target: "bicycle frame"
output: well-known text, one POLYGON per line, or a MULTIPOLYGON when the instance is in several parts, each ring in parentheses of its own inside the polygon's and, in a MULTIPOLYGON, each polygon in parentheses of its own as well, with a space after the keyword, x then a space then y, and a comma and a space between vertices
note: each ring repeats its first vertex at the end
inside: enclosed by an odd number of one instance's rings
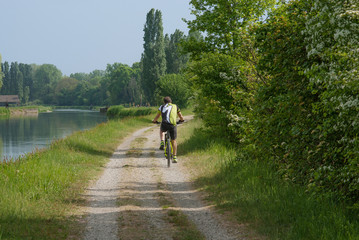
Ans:
MULTIPOLYGON (((169 131, 168 130, 165 134, 165 145, 164 150, 165 156, 167 160, 167 166, 170 167, 171 160, 173 159, 173 148, 169 131)), ((185 121, 178 121, 177 124, 180 124, 184 122, 185 121)), ((157 121, 153 123, 159 124, 161 123, 157 121)))
POLYGON ((165 134, 165 146, 164 150, 167 161, 167 166, 170 167, 170 163, 173 157, 173 151, 170 135, 168 131, 165 134))

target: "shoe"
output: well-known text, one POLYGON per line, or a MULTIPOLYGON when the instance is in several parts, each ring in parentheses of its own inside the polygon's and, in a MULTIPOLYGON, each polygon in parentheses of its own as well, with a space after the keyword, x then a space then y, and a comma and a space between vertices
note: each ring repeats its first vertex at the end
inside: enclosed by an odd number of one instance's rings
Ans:
POLYGON ((173 163, 177 163, 177 156, 173 156, 172 164, 173 163))
POLYGON ((164 150, 164 141, 161 141, 160 148, 158 149, 163 150, 164 150))

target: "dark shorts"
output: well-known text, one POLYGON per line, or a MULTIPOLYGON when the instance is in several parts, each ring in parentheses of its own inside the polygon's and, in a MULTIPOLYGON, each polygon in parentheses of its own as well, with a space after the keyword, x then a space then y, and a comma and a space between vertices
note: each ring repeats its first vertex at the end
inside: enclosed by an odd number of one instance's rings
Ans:
POLYGON ((171 139, 174 140, 176 140, 177 136, 177 126, 171 125, 173 124, 163 123, 162 121, 161 126, 161 128, 160 128, 162 132, 166 132, 169 131, 171 139))

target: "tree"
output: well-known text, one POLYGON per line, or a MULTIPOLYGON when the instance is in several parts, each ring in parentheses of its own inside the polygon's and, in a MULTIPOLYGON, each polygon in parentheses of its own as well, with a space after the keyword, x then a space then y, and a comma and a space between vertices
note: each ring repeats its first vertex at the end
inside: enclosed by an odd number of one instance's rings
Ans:
POLYGON ((27 102, 30 98, 31 91, 33 90, 33 71, 31 65, 20 63, 19 65, 19 69, 22 74, 23 78, 23 94, 22 101, 23 103, 27 103, 27 102))
POLYGON ((34 98, 40 100, 44 103, 53 103, 54 99, 54 90, 58 81, 61 79, 62 75, 61 71, 55 66, 51 64, 44 64, 36 68, 34 76, 34 98))
POLYGON ((240 139, 248 134, 242 128, 249 119, 253 93, 258 86, 266 81, 265 77, 260 75, 256 68, 258 60, 257 50, 254 46, 255 34, 251 35, 250 31, 264 14, 271 9, 275 2, 274 0, 259 1, 255 0, 191 0, 192 12, 196 18, 190 21, 186 21, 190 29, 190 37, 182 45, 184 49, 190 53, 191 59, 187 72, 196 97, 195 102, 201 102, 197 109, 207 125, 219 130, 220 134, 231 134, 233 139, 240 139))
POLYGON ((65 77, 58 81, 55 88, 55 92, 54 96, 56 103, 57 104, 61 106, 68 106, 73 105, 74 101, 75 102, 78 95, 75 93, 75 89, 76 89, 79 83, 79 81, 73 78, 69 77, 65 77))
POLYGON ((186 37, 183 32, 177 29, 176 29, 174 33, 170 35, 170 38, 166 33, 165 40, 165 50, 166 56, 167 70, 167 74, 175 73, 176 74, 180 73, 181 69, 183 69, 187 62, 190 55, 182 53, 180 43, 186 39, 186 37))
POLYGON ((204 42, 202 42, 202 51, 208 52, 218 51, 232 55, 236 55, 246 43, 246 32, 250 24, 258 20, 269 8, 275 4, 275 0, 267 0, 263 1, 251 0, 191 0, 190 3, 193 7, 191 12, 196 18, 190 21, 186 21, 189 27, 193 31, 206 32, 204 42))
POLYGON ((1 90, 3 83, 3 77, 4 75, 2 71, 2 58, 0 53, 0 90, 1 90))
POLYGON ((19 64, 17 62, 13 62, 11 63, 10 72, 10 89, 9 94, 14 94, 19 96, 20 101, 22 100, 23 96, 23 75, 20 70, 19 68, 19 64))
POLYGON ((3 86, 1 90, 1 93, 4 94, 8 94, 10 87, 10 79, 9 74, 10 76, 9 70, 10 72, 9 67, 10 69, 9 64, 8 62, 4 62, 4 64, 2 64, 3 82, 3 86))
POLYGON ((184 108, 188 106, 188 101, 191 92, 188 85, 185 80, 185 76, 178 74, 168 74, 163 76, 162 76, 158 82, 157 83, 156 95, 157 103, 160 103, 159 104, 163 102, 163 97, 167 96, 171 96, 173 102, 177 104, 180 108, 184 108))
POLYGON ((112 104, 120 104, 125 103, 130 101, 128 85, 129 85, 133 73, 132 68, 125 64, 115 63, 112 65, 108 64, 107 66, 106 73, 106 78, 108 79, 109 83, 109 89, 112 104))
POLYGON ((135 103, 137 105, 142 105, 142 101, 143 91, 141 87, 141 66, 139 62, 137 62, 132 65, 132 73, 130 81, 128 86, 129 90, 129 94, 130 100, 131 103, 135 103))
POLYGON ((144 27, 144 51, 142 55, 142 84, 146 98, 150 103, 154 103, 154 94, 156 86, 156 82, 165 74, 166 70, 166 63, 164 47, 164 41, 162 21, 162 14, 160 10, 151 9, 147 14, 146 23, 144 27))
POLYGON ((333 0, 314 0, 311 12, 308 16, 304 33, 306 37, 306 43, 309 59, 315 63, 305 66, 305 74, 310 80, 310 90, 318 95, 318 99, 313 105, 313 113, 321 120, 316 122, 315 134, 319 143, 315 148, 316 158, 321 158, 321 165, 315 169, 312 185, 319 189, 323 189, 338 194, 343 198, 359 201, 359 153, 359 123, 358 118, 359 104, 359 96, 358 91, 359 87, 358 76, 359 65, 358 61, 359 37, 359 8, 356 0, 337 1, 333 0))

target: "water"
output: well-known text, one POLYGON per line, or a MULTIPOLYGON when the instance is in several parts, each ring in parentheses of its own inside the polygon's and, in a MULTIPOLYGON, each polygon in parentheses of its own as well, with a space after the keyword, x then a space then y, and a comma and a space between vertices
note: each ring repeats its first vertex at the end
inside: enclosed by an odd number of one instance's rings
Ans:
POLYGON ((98 124, 107 121, 106 115, 95 111, 73 110, 54 110, 53 112, 45 113, 40 113, 35 115, 29 116, 13 117, 5 119, 0 119, 0 160, 4 159, 7 161, 12 158, 15 159, 24 154, 39 149, 47 147, 54 140, 66 137, 76 131, 84 130, 92 128, 98 124))

